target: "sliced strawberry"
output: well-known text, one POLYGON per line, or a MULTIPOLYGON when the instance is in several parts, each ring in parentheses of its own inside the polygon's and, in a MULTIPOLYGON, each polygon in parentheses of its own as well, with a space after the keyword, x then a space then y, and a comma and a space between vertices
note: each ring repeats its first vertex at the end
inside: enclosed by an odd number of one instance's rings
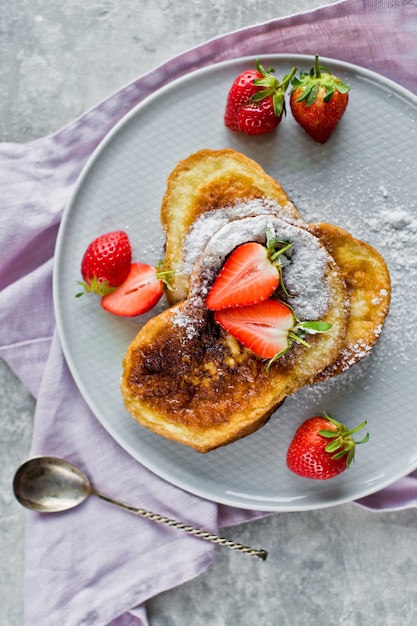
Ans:
POLYGON ((271 263, 267 248, 259 243, 251 242, 241 245, 233 251, 222 268, 211 289, 206 301, 206 306, 211 310, 218 310, 233 307, 250 305, 268 299, 276 289, 280 281, 280 273, 278 267, 271 263))
POLYGON ((128 317, 132 317, 144 313, 152 308, 160 299, 163 293, 163 280, 159 277, 157 269, 151 265, 139 263, 132 263, 130 272, 126 280, 112 292, 104 296, 101 301, 102 307, 109 312, 119 316, 128 317))
POLYGON ((242 344, 256 354, 264 358, 271 359, 286 352, 290 345, 290 333, 295 324, 294 316, 290 308, 279 301, 270 299, 252 305, 215 311, 214 318, 225 330, 231 334, 242 344))

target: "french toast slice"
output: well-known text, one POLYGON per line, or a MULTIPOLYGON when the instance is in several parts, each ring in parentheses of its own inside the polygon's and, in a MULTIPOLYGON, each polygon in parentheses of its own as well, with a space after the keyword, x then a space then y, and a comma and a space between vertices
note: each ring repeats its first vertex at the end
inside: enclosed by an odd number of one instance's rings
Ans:
POLYGON ((233 220, 222 227, 211 237, 194 266, 190 279, 187 299, 149 320, 140 331, 129 347, 124 358, 121 388, 126 408, 140 424, 161 435, 204 453, 232 442, 253 432, 265 424, 271 414, 286 397, 312 381, 324 369, 335 361, 343 345, 349 318, 349 301, 344 279, 335 262, 317 237, 304 228, 270 215, 259 215, 233 220), (266 368, 266 362, 241 345, 215 322, 212 313, 205 307, 205 299, 216 276, 228 254, 237 246, 249 240, 266 243, 266 229, 292 244, 291 262, 283 268, 284 281, 291 294, 291 305, 298 319, 319 320, 333 324, 329 332, 309 336, 310 347, 294 342, 286 354, 266 368))
POLYGON ((254 215, 270 213, 292 221, 300 221, 301 217, 281 185, 266 173, 256 162, 242 154, 231 149, 214 150, 204 149, 191 155, 178 163, 168 178, 166 192, 163 197, 161 209, 161 222, 166 238, 166 245, 163 269, 175 271, 171 288, 165 292, 169 303, 173 304, 186 300, 190 274, 195 261, 214 232, 231 220, 254 215))
POLYGON ((343 347, 336 361, 320 372, 316 378, 315 382, 320 382, 345 371, 368 354, 380 336, 386 317, 389 311, 391 294, 391 284, 389 271, 384 259, 378 251, 367 243, 357 239, 344 229, 327 223, 318 223, 309 225, 309 231, 317 236, 335 260, 344 277, 347 287, 350 304, 349 322, 343 347))

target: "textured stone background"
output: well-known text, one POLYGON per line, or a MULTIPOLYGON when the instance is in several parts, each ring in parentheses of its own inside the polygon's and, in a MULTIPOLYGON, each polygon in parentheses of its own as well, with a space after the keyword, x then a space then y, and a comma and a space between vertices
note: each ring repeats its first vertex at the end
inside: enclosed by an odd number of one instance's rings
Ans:
MULTIPOLYGON (((273 626, 330 625, 369 626, 412 626, 416 623, 417 603, 416 515, 414 511, 375 514, 351 504, 331 509, 278 515, 253 523, 229 529, 221 534, 246 544, 268 548, 269 556, 265 564, 220 547, 215 563, 204 575, 180 588, 166 592, 149 603, 149 618, 152 626, 273 626)), ((188 2, 184 0, 73 0, 64 4, 48 0, 17 0, 8 4, 3 0, 0 18, 0 136, 3 141, 26 142, 53 132, 122 86, 171 57, 215 36, 250 25, 323 5, 320 0, 217 0, 188 2)), ((0 508, 0 626, 21 626, 23 622, 23 563, 24 511, 14 500, 11 489, 13 474, 18 465, 27 458, 30 442, 34 401, 4 363, 0 362, 0 508)))

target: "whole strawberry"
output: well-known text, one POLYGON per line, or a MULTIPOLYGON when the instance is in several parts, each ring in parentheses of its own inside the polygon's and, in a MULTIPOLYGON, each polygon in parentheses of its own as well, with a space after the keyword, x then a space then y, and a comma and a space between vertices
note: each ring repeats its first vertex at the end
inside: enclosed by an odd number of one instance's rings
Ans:
POLYGON ((269 132, 278 126, 285 111, 285 100, 284 95, 296 70, 296 67, 280 81, 273 75, 274 68, 266 69, 256 61, 256 69, 246 70, 236 78, 228 94, 224 119, 225 124, 229 129, 251 135, 261 135, 269 132))
POLYGON ((81 264, 81 271, 84 282, 79 283, 85 290, 76 295, 80 297, 83 293, 90 292, 103 296, 112 291, 119 285, 124 282, 130 271, 132 255, 131 246, 127 234, 122 231, 113 231, 100 236, 91 242, 84 253, 81 264))
POLYGON ((293 116, 300 126, 314 139, 320 143, 327 142, 343 115, 348 104, 348 92, 351 88, 337 77, 333 75, 325 68, 319 65, 319 57, 315 56, 315 66, 308 72, 300 72, 300 78, 292 77, 292 90, 290 96, 290 106, 293 116))
POLYGON ((324 480, 329 479, 340 474, 348 468, 354 457, 356 445, 367 442, 369 438, 369 433, 361 441, 355 442, 351 435, 366 426, 366 421, 359 426, 351 430, 325 413, 321 416, 314 416, 305 421, 297 430, 287 452, 287 466, 293 472, 305 478, 324 480))

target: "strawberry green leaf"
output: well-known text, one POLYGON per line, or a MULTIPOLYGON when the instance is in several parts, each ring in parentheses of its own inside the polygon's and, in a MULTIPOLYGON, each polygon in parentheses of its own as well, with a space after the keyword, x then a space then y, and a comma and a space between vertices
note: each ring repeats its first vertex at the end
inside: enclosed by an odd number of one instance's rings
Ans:
POLYGON ((360 430, 366 425, 366 421, 362 422, 359 426, 349 430, 345 425, 337 421, 324 412, 323 417, 330 423, 337 427, 334 431, 325 429, 318 431, 320 435, 331 440, 325 447, 326 452, 331 453, 331 458, 337 460, 347 455, 346 464, 348 468, 354 457, 355 451, 355 446, 359 444, 366 443, 369 439, 369 433, 367 433, 363 439, 359 441, 355 441, 351 435, 360 430))
POLYGON ((343 81, 339 80, 340 81, 335 81, 335 88, 342 94, 346 93, 350 91, 350 86, 349 86, 345 83, 343 81))
POLYGON ((93 293, 101 297, 102 297, 114 291, 116 287, 110 285, 108 281, 99 281, 97 277, 98 276, 94 276, 90 283, 85 282, 81 281, 77 281, 78 285, 84 289, 74 296, 78 298, 87 293, 93 293))
POLYGON ((301 322, 298 324, 298 328, 303 329, 306 333, 310 334, 323 333, 328 331, 332 328, 333 324, 325 322, 315 321, 310 322, 306 321, 307 322, 301 322))
MULTIPOLYGON (((337 438, 330 442, 325 448, 327 452, 337 452, 343 445, 344 444, 343 437, 337 437, 337 438)), ((323 431, 319 431, 321 435, 325 436, 327 435, 323 435, 323 431)), ((335 434, 333 431, 333 439, 335 434)))
POLYGON ((174 289, 172 285, 172 282, 174 278, 176 271, 174 270, 167 270, 161 271, 160 267, 161 268, 163 264, 163 261, 159 261, 159 262, 156 268, 157 273, 156 274, 156 278, 162 281, 164 284, 168 289, 168 290, 173 291, 174 289))
POLYGON ((274 68, 270 68, 266 70, 257 59, 256 64, 257 71, 261 74, 262 78, 257 78, 252 82, 256 86, 265 87, 267 88, 258 91, 252 95, 251 100, 254 102, 258 102, 268 97, 272 97, 274 111, 275 117, 280 117, 285 111, 285 100, 284 95, 297 69, 294 67, 289 74, 285 75, 281 82, 276 77, 272 75, 274 68))
POLYGON ((301 70, 299 78, 294 76, 291 81, 293 92, 298 88, 301 92, 296 101, 300 102, 304 101, 307 107, 312 106, 316 101, 320 89, 324 88, 325 94, 323 98, 324 102, 329 102, 334 94, 335 90, 342 94, 347 93, 351 88, 339 78, 335 76, 326 68, 319 64, 318 56, 316 54, 314 67, 311 68, 309 73, 301 70))
POLYGON ((332 430, 320 430, 320 435, 327 438, 334 438, 338 431, 332 430))

